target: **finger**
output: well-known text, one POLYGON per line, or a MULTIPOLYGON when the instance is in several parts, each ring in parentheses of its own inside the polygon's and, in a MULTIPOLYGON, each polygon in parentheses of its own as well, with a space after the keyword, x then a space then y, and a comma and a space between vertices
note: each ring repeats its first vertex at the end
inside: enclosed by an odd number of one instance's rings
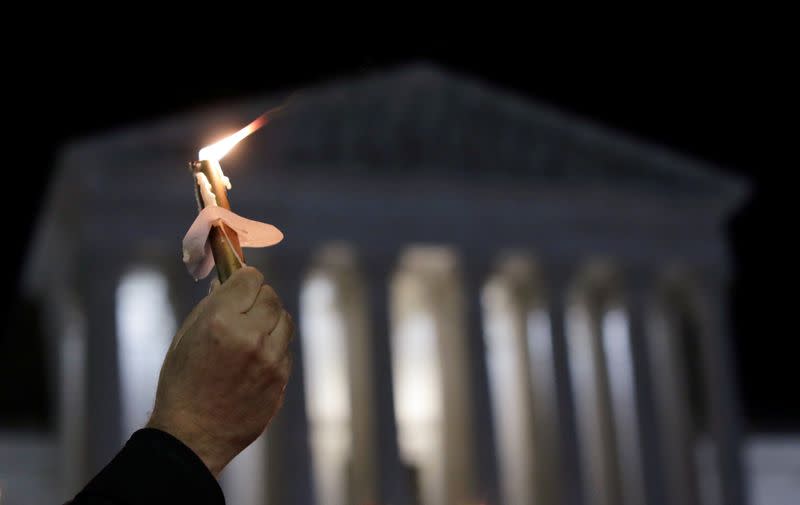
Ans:
POLYGON ((208 294, 209 294, 213 293, 216 289, 220 287, 221 284, 218 277, 214 277, 211 281, 209 285, 209 289, 208 294))
POLYGON ((283 309, 280 299, 272 288, 267 284, 262 285, 254 302, 246 314, 247 319, 259 330, 264 330, 268 333, 274 329, 278 322, 280 314, 283 309))
POLYGON ((264 339, 260 351, 265 362, 272 363, 281 359, 287 355, 287 351, 294 332, 294 325, 292 319, 288 313, 282 310, 277 323, 273 330, 264 339))
POLYGON ((285 401, 286 382, 275 382, 270 385, 267 390, 267 396, 271 399, 270 403, 272 404, 272 413, 273 417, 277 411, 281 409, 285 401))
POLYGON ((275 374, 279 382, 282 383, 282 389, 285 389, 287 383, 291 374, 293 363, 293 358, 291 354, 287 353, 275 367, 275 374))
POLYGON ((253 304, 249 309, 247 313, 249 313, 260 308, 267 307, 273 307, 282 308, 282 304, 280 298, 271 286, 267 284, 262 284, 259 289, 259 292, 253 304))
POLYGON ((213 292, 211 296, 220 309, 227 311, 238 313, 245 313, 251 308, 259 292, 264 280, 263 275, 256 269, 252 267, 246 266, 233 273, 229 279, 213 292))

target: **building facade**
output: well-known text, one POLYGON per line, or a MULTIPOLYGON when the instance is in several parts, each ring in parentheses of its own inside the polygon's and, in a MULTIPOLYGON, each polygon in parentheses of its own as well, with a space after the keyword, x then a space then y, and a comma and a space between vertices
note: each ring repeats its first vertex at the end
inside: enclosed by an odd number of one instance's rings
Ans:
MULTIPOLYGON (((233 183, 229 198, 238 214, 279 225, 287 238, 269 250, 245 250, 249 263, 259 267, 300 321, 294 371, 284 407, 267 432, 222 474, 229 504, 550 504, 598 505, 746 503, 740 451, 741 433, 725 298, 731 271, 723 225, 747 192, 742 183, 697 162, 625 138, 479 82, 429 66, 411 66, 357 79, 332 82, 305 91, 286 114, 243 142, 222 162, 233 183)), ((180 259, 180 241, 196 213, 187 165, 198 149, 278 104, 281 96, 268 96, 115 132, 71 146, 62 157, 27 272, 27 289, 45 302, 51 349, 59 365, 59 452, 63 460, 63 490, 71 494, 107 461, 150 413, 160 362, 177 325, 208 288, 187 276, 180 259)))

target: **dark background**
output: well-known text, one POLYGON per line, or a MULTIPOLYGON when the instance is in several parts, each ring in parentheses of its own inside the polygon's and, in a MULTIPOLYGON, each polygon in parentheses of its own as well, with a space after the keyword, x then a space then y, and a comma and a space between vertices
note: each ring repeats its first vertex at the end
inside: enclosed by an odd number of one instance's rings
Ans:
MULTIPOLYGON (((797 191, 790 178, 792 159, 782 157, 790 127, 784 125, 789 101, 781 93, 781 70, 791 60, 782 60, 771 41, 748 32, 695 40, 676 35, 654 41, 636 40, 610 46, 591 40, 570 51, 557 44, 521 43, 467 49, 456 43, 433 45, 418 51, 376 51, 368 39, 351 50, 322 54, 323 39, 315 50, 292 53, 281 40, 272 49, 266 41, 259 44, 260 51, 229 54, 191 43, 156 47, 118 47, 114 38, 57 41, 43 47, 11 74, 12 91, 6 92, 7 137, 3 207, 14 211, 3 221, 3 248, 8 286, 16 287, 23 258, 55 158, 61 146, 80 137, 212 104, 272 92, 287 92, 333 78, 357 75, 408 62, 426 60, 486 81, 627 134, 711 163, 752 183, 752 195, 728 226, 729 242, 734 255, 736 274, 730 293, 737 370, 748 428, 761 431, 800 431, 800 406, 795 389, 798 349, 793 288, 795 258, 789 208, 797 191)), ((3 314, 9 330, 0 344, 0 401, 19 423, 36 423, 48 418, 43 381, 44 374, 34 306, 9 288, 3 314), (25 388, 7 386, 18 376, 31 377, 25 388)))

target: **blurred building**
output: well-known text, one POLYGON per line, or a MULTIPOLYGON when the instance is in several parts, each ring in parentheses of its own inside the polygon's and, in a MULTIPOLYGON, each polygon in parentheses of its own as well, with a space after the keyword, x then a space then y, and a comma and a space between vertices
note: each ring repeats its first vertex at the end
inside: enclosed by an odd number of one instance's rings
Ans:
MULTIPOLYGON (((222 163, 234 186, 229 196, 237 213, 279 225, 287 239, 272 249, 244 251, 250 263, 262 269, 300 321, 295 370, 285 405, 270 429, 223 473, 223 486, 231 505, 278 504, 528 505, 743 504, 746 500, 740 417, 733 375, 725 291, 731 272, 722 224, 746 194, 744 185, 703 165, 621 137, 478 82, 422 65, 309 89, 284 116, 243 142, 222 163)), ((180 241, 196 213, 187 165, 199 149, 279 103, 281 96, 268 96, 110 133, 72 146, 62 157, 27 271, 27 290, 42 301, 50 351, 57 364, 59 497, 72 493, 105 464, 150 412, 161 359, 178 324, 208 288, 187 276, 180 259, 180 241)))

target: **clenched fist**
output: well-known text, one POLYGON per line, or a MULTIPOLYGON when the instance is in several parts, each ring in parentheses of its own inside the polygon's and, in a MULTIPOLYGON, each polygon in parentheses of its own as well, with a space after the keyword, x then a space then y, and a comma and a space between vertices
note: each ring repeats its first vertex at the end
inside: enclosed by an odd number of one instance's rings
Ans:
POLYGON ((161 370, 154 409, 148 426, 166 431, 183 442, 199 456, 215 476, 239 453, 262 433, 282 402, 291 367, 291 357, 287 348, 294 332, 294 324, 273 289, 263 283, 263 275, 251 266, 238 271, 201 301, 187 318, 173 340, 161 370))

